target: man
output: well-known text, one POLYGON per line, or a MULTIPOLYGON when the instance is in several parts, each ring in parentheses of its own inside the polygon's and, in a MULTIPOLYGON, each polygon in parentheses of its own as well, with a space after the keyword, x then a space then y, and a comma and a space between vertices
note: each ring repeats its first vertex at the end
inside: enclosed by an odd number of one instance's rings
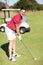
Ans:
POLYGON ((19 40, 21 40, 21 34, 20 36, 19 26, 21 22, 22 18, 22 16, 23 16, 25 12, 25 8, 22 7, 19 12, 19 13, 12 17, 11 21, 9 21, 6 25, 6 29, 5 30, 7 37, 9 41, 9 48, 8 46, 9 50, 9 60, 11 61, 15 61, 17 60, 12 57, 14 56, 19 56, 16 52, 16 33, 15 32, 16 30, 19 40), (12 53, 13 51, 13 55, 12 53))

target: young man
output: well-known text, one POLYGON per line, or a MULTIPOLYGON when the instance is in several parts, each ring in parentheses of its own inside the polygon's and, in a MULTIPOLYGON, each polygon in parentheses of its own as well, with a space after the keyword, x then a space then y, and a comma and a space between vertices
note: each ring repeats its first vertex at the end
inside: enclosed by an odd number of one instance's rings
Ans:
POLYGON ((11 21, 9 21, 6 25, 6 29, 5 30, 7 37, 9 41, 9 48, 8 46, 9 50, 9 60, 11 61, 15 61, 17 60, 12 57, 14 56, 19 56, 16 52, 16 33, 15 32, 16 30, 19 40, 21 40, 21 37, 19 29, 20 22, 21 24, 22 17, 25 13, 25 8, 22 7, 19 12, 19 13, 12 17, 11 21), (12 53, 13 51, 13 55, 12 53))

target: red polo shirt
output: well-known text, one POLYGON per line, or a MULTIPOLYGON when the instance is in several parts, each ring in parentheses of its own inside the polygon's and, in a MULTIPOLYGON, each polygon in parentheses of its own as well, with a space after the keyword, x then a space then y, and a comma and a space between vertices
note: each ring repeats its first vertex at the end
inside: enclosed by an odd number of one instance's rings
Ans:
POLYGON ((7 23, 7 27, 13 30, 16 30, 16 24, 20 24, 21 22, 22 16, 19 14, 17 14, 11 19, 12 20, 7 23))

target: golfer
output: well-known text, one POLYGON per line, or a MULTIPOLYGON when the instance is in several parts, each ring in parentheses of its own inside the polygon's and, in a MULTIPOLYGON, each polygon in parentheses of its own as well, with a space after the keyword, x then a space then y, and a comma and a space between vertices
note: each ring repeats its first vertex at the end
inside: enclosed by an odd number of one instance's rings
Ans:
POLYGON ((21 35, 19 30, 19 26, 22 21, 21 22, 22 18, 22 17, 25 13, 25 8, 22 7, 19 12, 19 13, 12 17, 12 19, 8 22, 7 22, 5 31, 8 39, 9 41, 9 45, 8 49, 9 53, 9 57, 8 57, 10 61, 16 61, 16 58, 15 60, 14 56, 18 56, 19 57, 21 55, 17 54, 16 49, 16 35, 15 30, 17 33, 18 39, 21 40, 21 35))

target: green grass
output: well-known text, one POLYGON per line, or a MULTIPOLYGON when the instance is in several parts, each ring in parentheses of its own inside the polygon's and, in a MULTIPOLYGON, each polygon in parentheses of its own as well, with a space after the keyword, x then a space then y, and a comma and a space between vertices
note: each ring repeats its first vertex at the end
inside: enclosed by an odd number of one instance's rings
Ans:
MULTIPOLYGON (((30 25, 31 31, 28 33, 26 33, 22 35, 23 40, 28 49, 30 49, 33 55, 33 56, 37 57, 37 60, 35 61, 33 60, 31 55, 29 55, 31 54, 27 52, 27 51, 21 42, 17 39, 17 49, 16 49, 19 54, 20 52, 21 56, 22 57, 18 58, 16 56, 17 62, 11 62, 9 61, 7 56, 6 53, 7 49, 7 45, 8 41, 5 33, 0 32, 0 65, 9 65, 7 64, 12 65, 43 65, 43 11, 36 11, 34 12, 26 12, 27 20, 30 25), (3 47, 4 47, 4 48, 3 49, 3 47)), ((1 24, 1 20, 0 22, 1 24)))

